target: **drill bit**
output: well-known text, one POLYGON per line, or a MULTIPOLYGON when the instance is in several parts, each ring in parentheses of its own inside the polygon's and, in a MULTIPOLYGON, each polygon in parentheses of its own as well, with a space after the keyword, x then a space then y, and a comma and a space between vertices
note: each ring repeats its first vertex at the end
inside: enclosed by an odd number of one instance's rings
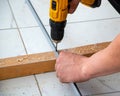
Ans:
POLYGON ((56 41, 55 45, 56 43, 56 48, 55 46, 56 52, 58 52, 57 48, 58 44, 56 41))

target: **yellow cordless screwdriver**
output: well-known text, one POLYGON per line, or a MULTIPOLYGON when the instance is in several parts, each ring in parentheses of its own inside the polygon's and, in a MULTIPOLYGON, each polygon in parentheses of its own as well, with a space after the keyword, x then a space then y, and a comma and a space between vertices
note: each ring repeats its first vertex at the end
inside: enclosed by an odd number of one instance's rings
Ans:
MULTIPOLYGON (((57 50, 57 44, 63 39, 64 33, 64 29, 66 25, 66 21, 68 20, 66 20, 69 8, 70 7, 69 4, 72 0, 50 0, 50 8, 49 13, 50 19, 49 21, 51 29, 51 36, 52 40, 56 43, 56 52, 57 50)), ((82 3, 88 6, 95 8, 95 7, 99 7, 101 3, 101 0, 80 0, 81 2, 82 3)))

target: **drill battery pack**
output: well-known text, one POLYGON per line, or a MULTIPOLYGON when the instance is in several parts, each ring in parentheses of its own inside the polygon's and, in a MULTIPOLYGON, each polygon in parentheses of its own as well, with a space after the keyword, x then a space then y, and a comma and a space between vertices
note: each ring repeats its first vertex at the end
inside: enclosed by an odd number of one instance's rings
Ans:
POLYGON ((82 2, 83 4, 93 8, 98 7, 101 5, 101 0, 81 0, 81 4, 82 2))

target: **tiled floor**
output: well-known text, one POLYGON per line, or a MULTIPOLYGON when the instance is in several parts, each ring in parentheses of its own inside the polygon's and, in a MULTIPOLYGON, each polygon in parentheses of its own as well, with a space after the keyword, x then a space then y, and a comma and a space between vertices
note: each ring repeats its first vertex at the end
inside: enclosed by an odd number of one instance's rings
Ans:
POLYGON ((0 58, 11 57, 15 56, 22 55, 26 54, 25 51, 23 44, 18 31, 17 29, 8 29, 10 30, 4 29, 6 30, 0 30, 0 58))
MULTIPOLYGON (((0 0, 0 58, 3 58, 16 56, 25 54, 40 53, 49 51, 53 50, 50 47, 37 23, 34 18, 25 1, 26 0, 0 0)), ((108 2, 108 0, 103 0, 101 7, 96 9, 89 8, 84 6, 80 4, 80 5, 77 10, 73 15, 69 15, 68 18, 68 23, 65 30, 65 34, 64 38, 57 48, 61 49, 70 48, 89 44, 102 42, 107 41, 111 41, 120 31, 120 17, 119 15, 108 2)), ((0 96, 55 96, 77 96, 74 89, 70 89, 72 88, 67 84, 64 84, 60 83, 56 76, 54 72, 50 73, 47 73, 35 75, 24 77, 6 80, 0 81, 0 96)), ((83 96, 120 96, 120 85, 119 81, 120 77, 120 73, 109 76, 101 77, 82 83, 78 84, 80 91, 81 91, 83 96)), ((50 33, 49 22, 49 15, 48 17, 49 11, 49 1, 47 0, 31 0, 38 14, 46 28, 49 33, 50 33)))
POLYGON ((37 26, 37 23, 34 18, 30 10, 29 11, 29 7, 27 5, 25 0, 6 0, 8 1, 12 12, 14 16, 16 21, 19 28, 22 27, 32 27, 37 26))
POLYGON ((0 96, 41 96, 39 92, 39 90, 37 86, 37 84, 35 80, 34 76, 27 76, 25 77, 24 77, 13 79, 8 80, 0 81, 0 96))
POLYGON ((23 40, 25 44, 28 54, 37 53, 39 52, 40 53, 48 51, 52 51, 52 50, 44 36, 40 28, 38 27, 34 27, 30 28, 21 28, 20 31, 23 38, 23 40))
POLYGON ((120 93, 120 86, 119 82, 120 78, 120 74, 119 73, 112 75, 103 77, 95 78, 97 79, 90 80, 87 82, 77 84, 79 85, 79 88, 84 95, 89 95, 98 94, 110 93, 114 92, 112 93, 116 92, 114 93, 120 93))
POLYGON ((1 0, 0 3, 0 23, 1 21, 0 25, 0 29, 4 29, 9 28, 7 29, 12 28, 16 28, 15 20, 14 19, 12 14, 8 3, 7 0, 1 0))
POLYGON ((70 86, 72 85, 67 84, 63 84, 59 82, 58 78, 56 77, 55 72, 51 72, 53 73, 47 73, 36 75, 37 81, 38 79, 38 84, 39 84, 42 95, 43 96, 58 96, 59 93, 60 95, 61 96, 79 96, 78 92, 77 94, 73 87, 70 86))

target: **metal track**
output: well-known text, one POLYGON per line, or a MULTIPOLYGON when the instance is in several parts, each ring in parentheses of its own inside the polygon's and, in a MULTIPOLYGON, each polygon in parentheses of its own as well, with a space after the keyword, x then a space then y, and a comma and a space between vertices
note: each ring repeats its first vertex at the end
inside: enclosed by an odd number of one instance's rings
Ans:
MULTIPOLYGON (((26 0, 26 2, 31 10, 32 13, 37 22, 43 33, 50 45, 54 52, 56 58, 57 58, 59 54, 56 50, 55 46, 48 33, 42 22, 37 13, 32 4, 30 0, 26 0)), ((70 83, 72 87, 73 85, 73 89, 74 87, 77 91, 79 95, 79 96, 83 96, 82 95, 77 85, 75 84, 77 83, 71 83, 70 83)))
POLYGON ((49 43, 55 54, 56 58, 58 57, 58 52, 56 50, 55 46, 52 41, 47 31, 42 22, 37 13, 32 4, 30 0, 26 0, 26 2, 31 10, 32 13, 37 22, 43 33, 49 43))

